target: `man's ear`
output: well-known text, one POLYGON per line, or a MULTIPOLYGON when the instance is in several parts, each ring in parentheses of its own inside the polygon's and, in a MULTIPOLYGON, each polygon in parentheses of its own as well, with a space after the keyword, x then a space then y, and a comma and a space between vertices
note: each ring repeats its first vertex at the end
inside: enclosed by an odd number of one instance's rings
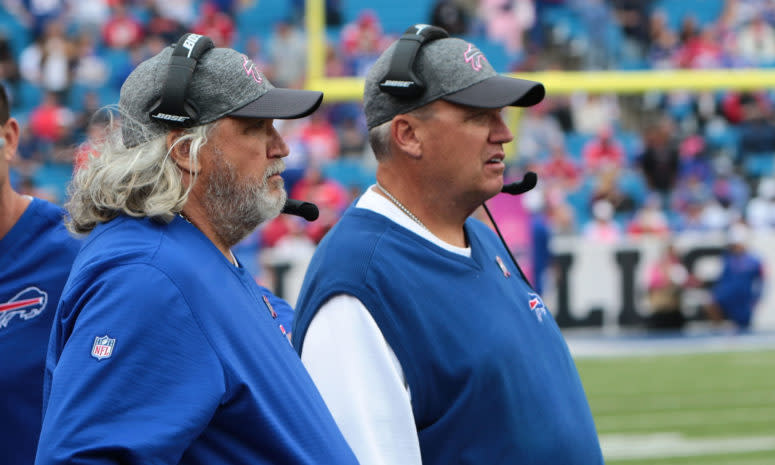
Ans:
POLYGON ((422 147, 421 140, 417 131, 419 120, 411 115, 402 114, 397 116, 392 120, 390 128, 391 136, 396 147, 409 155, 413 158, 419 158, 422 153, 422 147))
POLYGON ((15 118, 9 118, 7 122, 4 125, 0 126, 0 136, 3 140, 0 144, 0 151, 2 151, 2 156, 9 162, 14 156, 18 146, 20 130, 19 124, 15 118))
POLYGON ((178 128, 168 133, 166 139, 167 147, 173 160, 180 169, 186 173, 197 174, 201 169, 201 163, 197 158, 196 163, 192 163, 190 156, 190 141, 186 140, 181 141, 180 138, 184 132, 178 128))

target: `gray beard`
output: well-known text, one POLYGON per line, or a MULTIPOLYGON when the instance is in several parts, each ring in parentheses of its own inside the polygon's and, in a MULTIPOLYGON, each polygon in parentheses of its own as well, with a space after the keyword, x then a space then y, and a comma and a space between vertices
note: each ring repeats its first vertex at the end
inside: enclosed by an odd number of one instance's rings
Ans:
POLYGON ((279 215, 287 199, 287 195, 280 179, 274 190, 270 185, 268 178, 283 171, 285 163, 280 159, 270 166, 262 179, 240 176, 235 166, 223 156, 222 152, 217 147, 214 151, 213 169, 206 179, 204 207, 212 224, 215 233, 227 247, 232 247, 242 240, 260 224, 279 215))

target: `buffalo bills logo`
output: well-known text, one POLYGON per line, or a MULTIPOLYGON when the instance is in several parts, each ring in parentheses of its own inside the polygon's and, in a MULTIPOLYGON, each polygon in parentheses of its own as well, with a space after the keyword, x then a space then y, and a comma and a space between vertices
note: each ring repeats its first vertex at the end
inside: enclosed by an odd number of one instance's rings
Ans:
POLYGON ((17 316, 23 320, 29 320, 41 314, 45 307, 47 302, 47 293, 36 287, 28 287, 16 295, 8 301, 4 303, 0 303, 0 329, 7 327, 13 318, 17 316))
POLYGON ((252 61, 248 59, 248 57, 242 54, 243 60, 243 67, 247 75, 251 76, 256 83, 262 83, 263 79, 258 69, 252 61))
POLYGON ((532 293, 528 293, 528 302, 530 310, 534 312, 539 322, 542 322, 547 310, 541 298, 538 294, 532 293))
POLYGON ((486 61, 486 59, 480 50, 475 47, 469 43, 467 49, 464 53, 464 58, 465 62, 470 64, 473 70, 478 71, 482 69, 483 65, 483 61, 486 61))

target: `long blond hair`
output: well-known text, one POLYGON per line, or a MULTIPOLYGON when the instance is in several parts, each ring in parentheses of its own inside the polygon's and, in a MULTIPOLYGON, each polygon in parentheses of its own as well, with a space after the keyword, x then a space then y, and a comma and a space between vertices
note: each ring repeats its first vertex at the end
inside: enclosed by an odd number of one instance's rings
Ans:
MULTIPOLYGON (((91 154, 88 160, 75 174, 68 187, 69 199, 65 206, 69 214, 66 223, 68 229, 75 234, 87 234, 99 224, 109 221, 122 213, 136 217, 149 217, 168 222, 182 209, 188 198, 193 182, 187 186, 183 183, 181 170, 169 154, 176 144, 187 143, 192 166, 197 165, 200 148, 207 142, 208 136, 218 121, 186 129, 168 150, 166 139, 167 135, 148 135, 141 144, 128 148, 123 144, 121 124, 116 124, 115 109, 107 110, 110 115, 107 134, 104 138, 89 141, 91 154)), ((196 181, 196 173, 191 173, 196 181)))

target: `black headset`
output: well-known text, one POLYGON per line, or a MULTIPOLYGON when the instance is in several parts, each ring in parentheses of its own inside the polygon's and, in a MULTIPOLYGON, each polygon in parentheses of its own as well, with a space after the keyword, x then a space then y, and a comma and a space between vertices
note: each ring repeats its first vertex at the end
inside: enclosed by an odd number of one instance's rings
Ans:
POLYGON ((417 98, 425 91, 425 85, 419 77, 414 73, 414 66, 417 53, 424 44, 435 40, 449 37, 448 33, 442 28, 425 24, 416 24, 408 28, 400 38, 393 54, 387 74, 379 83, 380 90, 397 98, 417 98))
POLYGON ((177 127, 190 127, 196 125, 200 114, 198 106, 192 101, 186 98, 186 91, 192 79, 194 71, 202 56, 215 46, 209 37, 191 33, 187 33, 179 39, 170 58, 166 79, 162 89, 162 94, 160 99, 149 112, 149 118, 167 125, 177 127))

